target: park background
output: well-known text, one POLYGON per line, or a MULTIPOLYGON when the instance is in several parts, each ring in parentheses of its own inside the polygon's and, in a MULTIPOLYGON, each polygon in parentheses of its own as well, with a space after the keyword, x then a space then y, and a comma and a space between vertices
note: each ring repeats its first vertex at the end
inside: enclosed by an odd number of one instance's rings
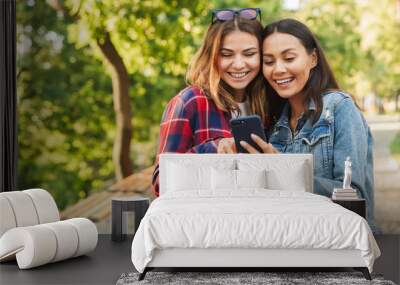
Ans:
POLYGON ((187 67, 211 20, 210 9, 226 7, 261 7, 263 25, 284 17, 293 17, 306 23, 320 40, 341 87, 355 97, 370 124, 375 141, 375 178, 376 218, 385 233, 400 233, 400 59, 400 0, 324 0, 212 1, 185 0, 159 1, 122 0, 21 0, 17 4, 17 78, 19 146, 18 189, 43 188, 51 192, 63 213, 63 217, 86 216, 94 220, 104 232, 109 232, 110 200, 113 196, 142 195, 152 197, 149 187, 157 144, 160 118, 167 103, 186 84, 184 78, 187 67))

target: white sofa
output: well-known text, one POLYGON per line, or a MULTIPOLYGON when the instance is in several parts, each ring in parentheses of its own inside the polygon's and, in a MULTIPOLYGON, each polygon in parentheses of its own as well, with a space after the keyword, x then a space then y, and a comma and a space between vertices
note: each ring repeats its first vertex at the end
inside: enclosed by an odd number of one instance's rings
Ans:
POLYGON ((83 255, 95 249, 97 244, 98 234, 95 224, 86 218, 77 218, 61 221, 60 220, 58 209, 53 197, 46 191, 42 189, 28 189, 30 190, 6 192, 0 193, 0 262, 16 259, 20 269, 26 269, 83 255))

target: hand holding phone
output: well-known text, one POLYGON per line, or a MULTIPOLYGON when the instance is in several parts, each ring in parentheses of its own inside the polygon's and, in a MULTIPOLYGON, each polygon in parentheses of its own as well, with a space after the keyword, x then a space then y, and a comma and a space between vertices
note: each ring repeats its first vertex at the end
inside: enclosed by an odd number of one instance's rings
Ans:
POLYGON ((234 137, 235 143, 236 148, 239 153, 248 153, 248 151, 241 146, 240 141, 244 141, 251 145, 252 147, 256 149, 261 153, 264 151, 255 143, 251 137, 251 134, 254 134, 258 136, 266 142, 267 142, 265 135, 263 126, 260 117, 257 115, 253 115, 251 116, 240 117, 230 120, 232 132, 234 137))

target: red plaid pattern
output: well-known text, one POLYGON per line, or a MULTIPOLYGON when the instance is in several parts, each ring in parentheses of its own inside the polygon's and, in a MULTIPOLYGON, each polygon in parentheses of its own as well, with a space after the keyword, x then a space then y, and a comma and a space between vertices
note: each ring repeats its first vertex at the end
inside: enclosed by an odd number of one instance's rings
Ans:
POLYGON ((208 97, 199 89, 195 87, 188 87, 183 90, 169 102, 163 114, 160 126, 159 144, 157 153, 155 169, 153 173, 152 184, 154 193, 159 196, 159 154, 168 152, 177 153, 216 153, 218 143, 221 138, 227 138, 232 137, 230 125, 231 114, 218 109, 212 99, 208 97))

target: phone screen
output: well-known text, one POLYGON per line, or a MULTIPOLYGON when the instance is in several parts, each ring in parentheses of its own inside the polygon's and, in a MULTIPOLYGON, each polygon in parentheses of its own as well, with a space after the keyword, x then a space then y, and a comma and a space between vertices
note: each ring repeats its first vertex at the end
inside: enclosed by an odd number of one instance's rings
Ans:
POLYGON ((251 139, 250 135, 255 134, 265 141, 268 142, 265 135, 264 130, 260 117, 256 115, 248 116, 235 118, 230 121, 233 135, 234 137, 236 148, 239 153, 248 153, 248 151, 241 146, 239 142, 244 141, 248 143, 257 150, 261 153, 263 152, 261 148, 251 139))

